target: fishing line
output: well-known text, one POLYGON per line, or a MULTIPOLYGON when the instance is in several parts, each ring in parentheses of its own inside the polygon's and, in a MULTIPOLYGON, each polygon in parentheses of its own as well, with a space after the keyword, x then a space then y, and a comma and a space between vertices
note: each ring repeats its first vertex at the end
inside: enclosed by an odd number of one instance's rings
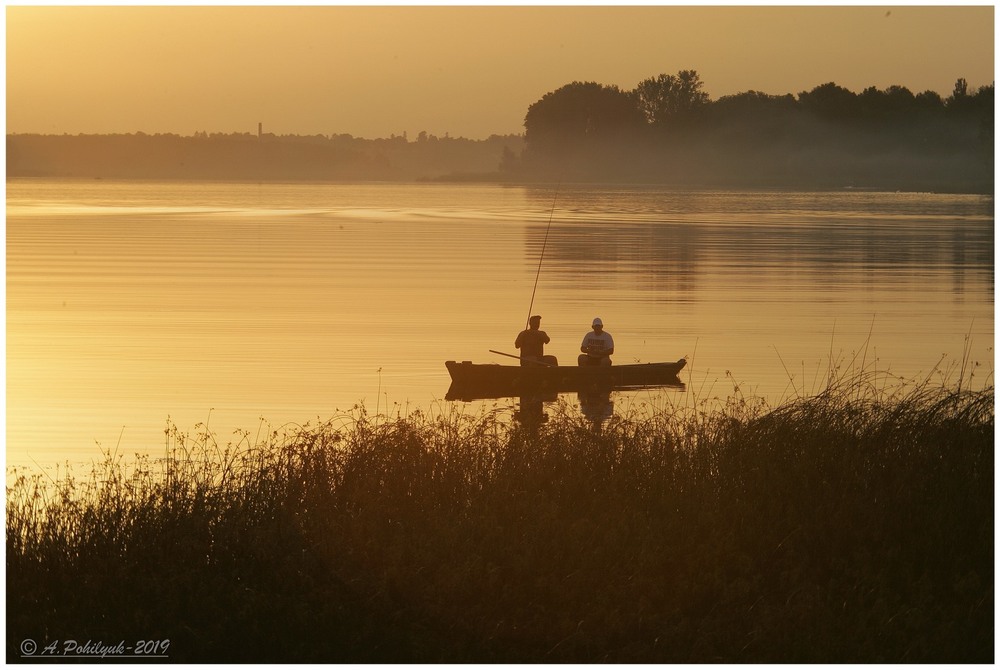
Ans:
POLYGON ((556 201, 561 183, 561 180, 557 185, 553 198, 552 204, 544 238, 535 279, 525 327, 526 329, 529 327, 530 319, 541 269, 554 212, 556 201))

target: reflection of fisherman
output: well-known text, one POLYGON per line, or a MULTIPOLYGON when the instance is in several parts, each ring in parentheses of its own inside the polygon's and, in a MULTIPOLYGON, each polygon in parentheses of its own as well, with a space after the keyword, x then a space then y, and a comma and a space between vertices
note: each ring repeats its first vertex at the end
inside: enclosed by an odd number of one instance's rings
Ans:
POLYGON ((543 402, 541 398, 535 397, 526 397, 522 396, 520 399, 519 408, 514 417, 524 426, 529 427, 536 427, 540 424, 545 422, 549 419, 543 410, 543 402))
POLYGON ((585 417, 596 425, 612 417, 614 410, 614 405, 610 392, 589 392, 579 391, 578 395, 581 411, 585 417))
POLYGON ((591 365, 611 365, 610 357, 614 352, 614 342, 612 336, 608 333, 603 331, 603 324, 601 318, 594 318, 592 325, 592 331, 587 333, 583 340, 581 348, 582 353, 578 358, 578 364, 582 366, 591 365))
POLYGON ((514 346, 521 350, 520 358, 522 366, 537 364, 542 362, 544 345, 550 342, 549 336, 539 329, 541 317, 535 314, 529 318, 529 328, 520 332, 515 341, 514 346))

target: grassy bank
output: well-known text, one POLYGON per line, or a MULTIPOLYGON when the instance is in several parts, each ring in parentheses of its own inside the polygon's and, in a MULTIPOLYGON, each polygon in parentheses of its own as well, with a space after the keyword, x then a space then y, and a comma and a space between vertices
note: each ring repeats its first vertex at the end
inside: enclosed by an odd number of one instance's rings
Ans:
POLYGON ((212 434, 167 430, 166 460, 109 458, 92 476, 55 482, 23 476, 7 491, 7 660, 18 661, 23 640, 125 641, 170 639, 170 661, 478 662, 993 662, 994 639, 994 389, 974 392, 922 386, 890 390, 863 377, 774 408, 743 398, 680 407, 632 408, 597 430, 571 412, 550 408, 551 419, 534 431, 514 426, 502 416, 446 413, 373 418, 362 409, 326 424, 259 435, 237 435, 225 446, 212 434))

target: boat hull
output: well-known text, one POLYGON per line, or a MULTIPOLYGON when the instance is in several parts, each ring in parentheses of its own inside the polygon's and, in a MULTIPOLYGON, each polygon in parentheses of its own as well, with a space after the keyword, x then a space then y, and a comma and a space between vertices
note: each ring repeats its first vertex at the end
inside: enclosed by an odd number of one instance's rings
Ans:
POLYGON ((447 361, 446 366, 453 382, 445 398, 449 400, 470 400, 509 397, 546 397, 565 392, 604 392, 634 388, 666 386, 684 388, 678 375, 687 363, 683 358, 675 362, 603 366, 520 366, 447 361))

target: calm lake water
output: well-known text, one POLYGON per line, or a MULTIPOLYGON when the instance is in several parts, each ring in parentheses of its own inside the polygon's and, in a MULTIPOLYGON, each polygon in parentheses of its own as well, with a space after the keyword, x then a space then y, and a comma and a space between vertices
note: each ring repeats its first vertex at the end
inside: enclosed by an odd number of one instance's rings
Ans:
POLYGON ((593 317, 600 316, 616 341, 616 363, 689 359, 685 390, 646 391, 616 396, 616 412, 632 403, 659 402, 658 392, 693 398, 727 397, 735 386, 773 402, 821 389, 831 358, 847 369, 871 364, 910 380, 947 374, 956 380, 963 357, 979 363, 973 385, 992 383, 994 326, 994 199, 984 196, 882 193, 688 192, 651 188, 398 184, 342 185, 8 181, 7 185, 7 465, 90 462, 102 448, 126 454, 162 451, 168 418, 186 432, 205 422, 224 444, 234 431, 326 420, 347 414, 357 402, 373 412, 449 411, 446 360, 516 363, 488 351, 514 352, 513 341, 532 309, 552 339, 546 351, 571 364, 593 317))

